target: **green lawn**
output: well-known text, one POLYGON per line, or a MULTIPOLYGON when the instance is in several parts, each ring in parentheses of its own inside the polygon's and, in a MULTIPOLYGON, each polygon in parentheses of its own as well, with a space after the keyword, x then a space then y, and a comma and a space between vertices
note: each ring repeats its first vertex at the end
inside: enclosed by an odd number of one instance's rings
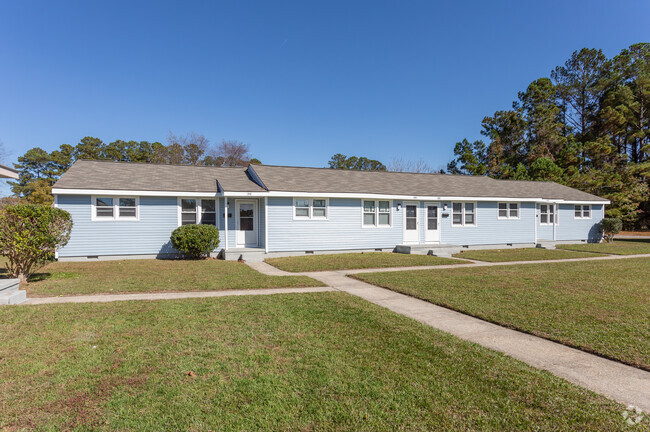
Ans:
POLYGON ((557 248, 562 249, 576 251, 601 253, 622 255, 645 254, 650 254, 650 239, 618 239, 611 243, 596 243, 574 244, 558 245, 557 248))
POLYGON ((381 252, 372 252, 368 253, 348 253, 298 256, 294 257, 268 258, 264 261, 282 270, 293 272, 303 272, 337 270, 395 267, 424 266, 459 264, 464 262, 455 259, 443 258, 431 256, 381 252))
POLYGON ((28 297, 106 293, 165 292, 266 288, 323 286, 322 282, 303 276, 265 276, 242 263, 210 259, 211 260, 134 260, 79 262, 57 262, 49 264, 31 277, 29 283, 23 286, 27 291, 28 297))
POLYGON ((536 264, 490 267, 381 273, 354 275, 359 279, 513 328, 525 331, 650 370, 650 285, 647 278, 650 273, 650 257, 604 261, 536 264))
POLYGON ((455 257, 490 262, 532 261, 539 260, 548 260, 577 258, 591 258, 599 256, 592 253, 584 252, 579 252, 560 250, 553 250, 537 248, 518 248, 516 249, 501 249, 479 250, 463 251, 453 256, 455 257))
POLYGON ((321 293, 154 302, 130 302, 9 307, 2 311, 3 336, 0 340, 0 430, 302 430, 392 431, 397 430, 526 430, 546 431, 571 430, 629 430, 621 414, 623 406, 503 355, 453 337, 344 293, 321 293))

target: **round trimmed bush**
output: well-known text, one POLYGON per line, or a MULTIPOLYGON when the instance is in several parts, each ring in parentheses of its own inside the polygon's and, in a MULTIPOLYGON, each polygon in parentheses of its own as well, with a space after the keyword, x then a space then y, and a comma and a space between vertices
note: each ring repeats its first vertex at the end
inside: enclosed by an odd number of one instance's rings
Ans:
POLYGON ((622 221, 617 218, 603 218, 600 223, 600 229, 603 233, 603 237, 607 243, 611 243, 613 240, 615 235, 619 233, 622 229, 622 221))
POLYGON ((217 227, 212 225, 192 225, 181 226, 173 231, 170 238, 172 246, 180 252, 189 257, 197 259, 207 256, 219 246, 219 231, 217 227))

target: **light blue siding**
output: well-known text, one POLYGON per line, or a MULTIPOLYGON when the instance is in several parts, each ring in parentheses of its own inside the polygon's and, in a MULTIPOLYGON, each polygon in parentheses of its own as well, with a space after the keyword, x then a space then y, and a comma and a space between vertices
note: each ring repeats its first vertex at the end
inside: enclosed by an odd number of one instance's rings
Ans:
MULTIPOLYGON (((74 257, 124 255, 160 255, 177 253, 170 245, 170 236, 173 230, 179 226, 178 217, 178 197, 139 197, 139 208, 140 216, 138 221, 93 221, 91 217, 91 197, 87 195, 59 195, 57 199, 58 207, 69 212, 73 220, 73 227, 69 243, 59 251, 59 257, 74 257)), ((225 246, 223 236, 224 220, 223 199, 219 199, 217 210, 217 219, 221 237, 219 249, 225 246)))
POLYGON ((559 216, 556 235, 556 240, 587 240, 590 242, 597 242, 601 240, 601 235, 599 229, 599 224, 604 216, 604 205, 591 205, 591 219, 576 219, 574 205, 561 204, 559 207, 559 216))
POLYGON ((170 234, 178 225, 178 218, 177 197, 140 197, 140 221, 91 221, 91 197, 87 195, 83 196, 73 195, 61 195, 57 197, 58 207, 69 212, 74 220, 70 240, 59 252, 59 257, 73 257, 102 255, 157 254, 175 253, 169 242, 170 234))
MULTIPOLYGON (((268 198, 268 252, 320 250, 391 249, 403 242, 404 201, 392 200, 390 228, 362 227, 362 199, 329 198, 328 220, 293 220, 293 198, 282 198, 268 198)), ((71 213, 74 224, 69 243, 59 251, 59 257, 76 257, 116 255, 154 255, 175 253, 169 242, 170 233, 178 226, 178 197, 140 197, 139 207, 140 221, 91 221, 91 197, 87 195, 61 195, 56 198, 59 207, 71 213)), ((537 224, 537 240, 553 240, 553 225, 539 225, 535 203, 520 203, 520 219, 499 219, 497 202, 477 202, 477 225, 464 227, 452 226, 452 202, 439 202, 440 214, 440 243, 458 245, 483 245, 535 243, 535 224, 537 224)), ((561 204, 559 208, 559 223, 556 227, 556 241, 580 240, 599 241, 598 224, 603 217, 604 205, 592 205, 592 219, 574 219, 574 205, 561 204)), ((236 221, 235 203, 237 198, 229 197, 228 248, 236 248, 236 221)), ((265 247, 265 198, 252 198, 258 202, 258 248, 265 247)), ((426 214, 426 202, 418 201, 419 243, 425 243, 426 214)), ((219 198, 217 223, 222 237, 219 248, 225 248, 224 227, 224 198, 219 198)))
POLYGON ((396 208, 397 202, 393 201, 391 210, 392 228, 363 228, 361 199, 353 199, 333 198, 329 199, 328 220, 293 220, 293 198, 268 198, 268 240, 269 252, 284 251, 329 250, 392 248, 402 243, 402 211, 397 212, 396 208))
POLYGON ((447 205, 447 210, 440 212, 449 215, 441 218, 441 243, 445 244, 466 245, 483 245, 527 243, 535 243, 534 229, 535 219, 535 203, 520 203, 519 219, 498 219, 498 202, 476 202, 477 211, 476 216, 477 222, 476 226, 452 226, 452 202, 442 202, 447 205))

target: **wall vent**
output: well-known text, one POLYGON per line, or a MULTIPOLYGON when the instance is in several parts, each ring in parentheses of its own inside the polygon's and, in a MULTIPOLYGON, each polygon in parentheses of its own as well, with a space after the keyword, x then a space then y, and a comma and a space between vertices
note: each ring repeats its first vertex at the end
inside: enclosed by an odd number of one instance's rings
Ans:
POLYGON ((314 251, 305 251, 305 254, 314 254, 314 251))
POLYGON ((87 256, 87 259, 98 259, 98 256, 87 256))

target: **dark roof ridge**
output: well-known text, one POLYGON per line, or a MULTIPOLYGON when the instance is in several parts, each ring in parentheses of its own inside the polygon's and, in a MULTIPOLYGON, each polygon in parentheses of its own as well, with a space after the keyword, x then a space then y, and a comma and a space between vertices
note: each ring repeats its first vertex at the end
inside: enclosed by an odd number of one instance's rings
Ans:
POLYGON ((177 166, 186 167, 209 168, 230 168, 247 169, 249 166, 231 166, 223 167, 219 166, 199 165, 188 164, 166 163, 151 162, 129 161, 115 161, 111 160, 89 159, 80 158, 75 161, 75 163, 80 161, 83 162, 100 162, 105 163, 128 164, 150 165, 157 166, 177 166))
POLYGON ((295 166, 283 165, 261 164, 257 165, 258 166, 267 167, 290 168, 310 169, 319 170, 330 170, 334 171, 338 170, 343 171, 348 171, 364 173, 378 173, 385 174, 389 173, 419 175, 446 176, 455 176, 469 178, 484 178, 496 180, 488 176, 457 174, 426 173, 407 172, 395 171, 363 170, 350 170, 333 168, 325 167, 315 167, 295 166))

